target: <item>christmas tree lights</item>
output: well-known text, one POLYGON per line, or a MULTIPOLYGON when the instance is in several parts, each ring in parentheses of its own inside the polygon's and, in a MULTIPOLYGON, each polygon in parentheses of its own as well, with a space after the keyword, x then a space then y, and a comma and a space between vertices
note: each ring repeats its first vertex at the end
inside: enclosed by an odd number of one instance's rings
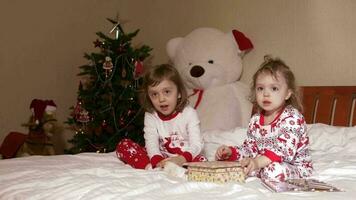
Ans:
POLYGON ((129 138, 139 143, 143 144, 144 140, 142 131, 143 127, 143 117, 144 113, 139 102, 139 89, 141 82, 141 74, 143 70, 143 62, 150 54, 151 49, 148 45, 143 45, 137 48, 133 47, 131 40, 138 34, 139 30, 126 34, 123 29, 119 21, 108 19, 114 26, 109 33, 115 33, 115 38, 110 37, 101 32, 97 32, 98 39, 94 40, 94 47, 100 51, 91 53, 85 53, 84 57, 89 61, 86 65, 80 66, 80 73, 78 74, 81 78, 79 85, 77 103, 72 109, 72 113, 66 122, 76 133, 70 141, 72 148, 66 150, 66 153, 95 152, 109 152, 114 150, 117 142, 124 138, 129 138))

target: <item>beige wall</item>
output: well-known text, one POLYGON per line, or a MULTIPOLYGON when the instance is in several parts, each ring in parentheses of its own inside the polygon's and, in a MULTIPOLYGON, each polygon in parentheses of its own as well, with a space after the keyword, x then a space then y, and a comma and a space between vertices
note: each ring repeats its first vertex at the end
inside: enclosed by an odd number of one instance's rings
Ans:
MULTIPOLYGON (((107 0, 63 0, 59 1, 37 0, 3 0, 0 4, 0 89, 1 93, 0 104, 0 143, 9 131, 14 130, 26 133, 26 129, 20 126, 30 115, 29 104, 33 98, 52 99, 58 104, 57 114, 60 122, 64 122, 69 114, 69 107, 75 104, 78 81, 78 66, 86 63, 82 53, 94 51, 92 42, 96 39, 95 32, 99 31, 108 32, 111 27, 104 18, 115 17, 118 12, 126 30, 132 31, 138 28, 142 30, 135 40, 136 44, 147 44, 154 48, 151 64, 166 62, 165 44, 171 38, 185 35, 195 28, 206 26, 228 31, 234 28, 239 29, 252 39, 255 47, 244 59, 244 73, 241 80, 247 83, 262 60, 263 55, 267 53, 281 57, 291 66, 295 73, 300 85, 356 85, 356 71, 354 65, 356 46, 356 12, 356 2, 351 0, 271 0, 267 1, 251 0, 107 0)), ((71 135, 67 130, 63 135, 56 137, 57 150, 61 151, 66 139, 71 135)))

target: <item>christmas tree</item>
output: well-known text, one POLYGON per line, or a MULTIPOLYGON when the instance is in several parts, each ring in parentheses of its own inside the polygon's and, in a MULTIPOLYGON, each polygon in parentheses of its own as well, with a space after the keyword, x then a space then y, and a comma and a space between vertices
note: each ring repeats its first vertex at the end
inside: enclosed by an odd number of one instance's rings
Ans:
POLYGON ((114 25, 110 32, 115 34, 115 38, 109 37, 101 32, 95 34, 99 37, 93 42, 98 51, 89 54, 85 52, 84 57, 89 61, 87 65, 80 66, 80 73, 78 74, 81 78, 79 85, 77 102, 76 106, 72 107, 72 113, 66 122, 75 130, 75 134, 69 142, 73 145, 66 153, 95 152, 109 152, 114 150, 117 143, 124 138, 129 138, 137 142, 142 144, 144 140, 142 132, 143 126, 143 111, 139 102, 139 88, 142 81, 140 75, 143 70, 143 60, 148 57, 149 53, 152 49, 147 45, 143 45, 138 48, 134 48, 131 43, 132 39, 138 34, 139 30, 129 33, 125 33, 120 23, 114 20, 108 19, 114 25))

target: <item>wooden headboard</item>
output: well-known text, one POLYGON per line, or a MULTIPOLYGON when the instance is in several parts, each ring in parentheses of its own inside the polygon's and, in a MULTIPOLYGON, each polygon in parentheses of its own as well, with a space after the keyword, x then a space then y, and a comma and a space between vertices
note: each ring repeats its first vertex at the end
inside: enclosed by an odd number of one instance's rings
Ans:
POLYGON ((356 126, 356 86, 304 86, 300 88, 303 101, 304 109, 304 116, 308 124, 315 123, 322 123, 337 126, 356 126))

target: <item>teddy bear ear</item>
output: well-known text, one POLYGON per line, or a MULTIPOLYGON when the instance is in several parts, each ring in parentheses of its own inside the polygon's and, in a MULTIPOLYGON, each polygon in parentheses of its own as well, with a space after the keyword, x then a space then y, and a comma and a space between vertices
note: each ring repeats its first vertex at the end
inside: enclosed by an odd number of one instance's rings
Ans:
POLYGON ((183 40, 183 38, 182 37, 178 37, 176 38, 170 39, 168 42, 166 46, 166 50, 168 55, 170 59, 173 59, 175 56, 177 48, 179 45, 183 40))
POLYGON ((242 54, 244 54, 251 50, 254 47, 250 39, 246 37, 243 33, 237 30, 232 30, 232 33, 238 45, 239 49, 240 50, 242 54))

